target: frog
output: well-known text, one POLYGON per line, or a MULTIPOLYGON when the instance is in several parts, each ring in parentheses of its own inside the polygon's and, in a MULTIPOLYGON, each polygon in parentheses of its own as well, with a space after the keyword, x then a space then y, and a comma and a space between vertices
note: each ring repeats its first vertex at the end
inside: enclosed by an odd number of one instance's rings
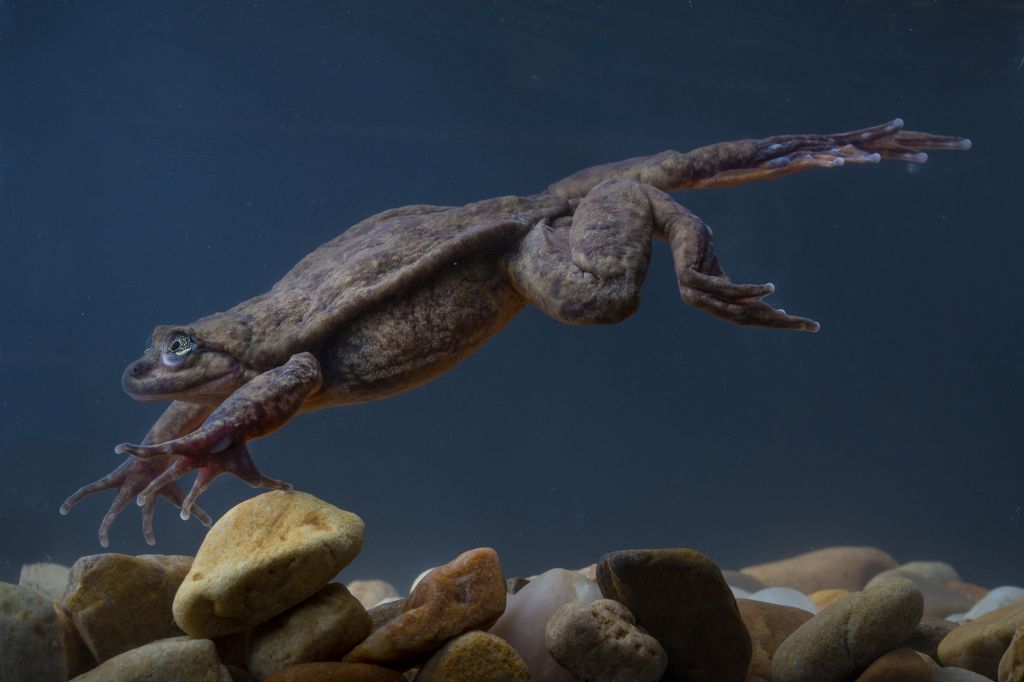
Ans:
POLYGON ((720 266, 709 226, 670 195, 683 190, 727 187, 786 176, 811 169, 874 164, 886 159, 923 164, 931 151, 970 149, 970 139, 905 130, 900 118, 870 127, 837 134, 790 134, 717 143, 682 152, 672 150, 589 167, 553 183, 536 195, 496 197, 459 206, 411 205, 384 211, 361 221, 308 254, 266 292, 185 325, 157 325, 142 357, 128 365, 121 378, 124 391, 137 401, 171 401, 140 442, 117 444, 115 452, 128 457, 110 473, 72 493, 60 508, 62 514, 98 491, 115 490, 115 497, 99 526, 98 539, 107 548, 110 526, 134 497, 141 510, 144 539, 154 545, 153 518, 156 501, 162 498, 178 509, 181 519, 195 518, 208 527, 212 518, 195 502, 220 474, 231 473, 255 488, 290 490, 292 485, 266 476, 255 466, 246 443, 274 432, 300 413, 389 398, 427 383, 467 359, 529 304, 560 322, 575 325, 615 324, 636 312, 654 241, 668 243, 680 296, 686 304, 737 325, 815 332, 820 323, 773 306, 764 299, 776 289, 772 283, 735 283, 720 266), (193 470, 198 472, 187 495, 177 480, 193 470))

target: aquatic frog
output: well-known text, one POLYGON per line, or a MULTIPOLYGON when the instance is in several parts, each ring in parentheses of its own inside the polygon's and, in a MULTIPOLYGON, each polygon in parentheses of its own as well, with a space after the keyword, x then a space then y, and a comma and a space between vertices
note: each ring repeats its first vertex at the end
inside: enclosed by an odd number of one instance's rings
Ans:
POLYGON ((474 352, 528 303, 555 319, 570 324, 612 324, 634 313, 650 259, 652 236, 669 243, 681 297, 688 304, 737 324, 807 331, 819 329, 814 320, 789 314, 764 301, 774 285, 733 283, 717 260, 708 226, 667 193, 685 189, 725 187, 808 170, 894 159, 921 164, 930 150, 968 150, 969 139, 903 131, 900 119, 876 126, 833 135, 786 135, 714 144, 685 153, 670 151, 589 168, 556 182, 537 195, 494 198, 462 206, 415 205, 386 211, 360 222, 306 256, 267 292, 187 325, 157 326, 145 354, 125 369, 122 388, 138 401, 172 400, 140 444, 120 444, 114 450, 130 456, 110 474, 70 495, 61 508, 62 514, 97 490, 116 489, 116 496, 99 529, 100 544, 107 547, 109 526, 133 497, 142 508, 144 538, 153 545, 152 515, 159 496, 208 525, 211 521, 195 500, 220 473, 230 472, 255 487, 290 489, 289 484, 263 476, 249 457, 246 441, 271 433, 300 412, 387 398, 432 380, 474 352), (174 481, 195 468, 199 472, 187 496, 174 481))

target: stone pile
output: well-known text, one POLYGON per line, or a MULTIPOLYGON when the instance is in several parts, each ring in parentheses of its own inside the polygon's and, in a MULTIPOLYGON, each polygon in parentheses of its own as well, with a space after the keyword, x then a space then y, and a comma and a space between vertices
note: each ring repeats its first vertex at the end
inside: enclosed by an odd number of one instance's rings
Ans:
POLYGON ((310 682, 657 682, 794 682, 990 680, 1024 682, 1024 589, 1006 586, 991 590, 962 581, 953 568, 937 561, 900 564, 875 548, 834 547, 736 571, 723 571, 701 552, 684 548, 618 551, 579 571, 553 569, 531 579, 506 578, 494 549, 474 548, 423 575, 404 598, 382 581, 331 582, 362 548, 364 528, 361 518, 304 493, 274 491, 237 505, 210 530, 196 556, 102 554, 80 558, 69 570, 51 564, 26 566, 19 585, 0 583, 0 679, 65 682, 152 680, 310 682))

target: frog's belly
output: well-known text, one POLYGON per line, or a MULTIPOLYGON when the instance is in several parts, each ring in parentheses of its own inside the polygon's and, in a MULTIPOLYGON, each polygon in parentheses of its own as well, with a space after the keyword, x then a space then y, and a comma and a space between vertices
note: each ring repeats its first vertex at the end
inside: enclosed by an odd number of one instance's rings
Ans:
POLYGON ((334 404, 362 402, 385 398, 418 386, 440 375, 474 352, 489 338, 503 328, 512 317, 524 307, 525 301, 512 287, 504 270, 491 258, 457 262, 421 285, 415 293, 391 301, 353 321, 318 354, 324 374, 324 388, 318 401, 306 407, 314 409, 334 404))

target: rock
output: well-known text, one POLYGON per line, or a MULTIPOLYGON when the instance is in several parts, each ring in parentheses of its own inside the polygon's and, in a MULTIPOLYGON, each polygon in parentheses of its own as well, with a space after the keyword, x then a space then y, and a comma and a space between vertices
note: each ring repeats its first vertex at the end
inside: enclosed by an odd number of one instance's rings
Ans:
POLYGON ((609 553, 602 557, 598 565, 598 583, 604 596, 624 604, 635 617, 637 623, 661 644, 667 654, 667 668, 663 679, 693 682, 729 682, 743 680, 751 655, 750 637, 740 617, 736 602, 718 567, 706 556, 693 549, 629 550, 609 553))
POLYGON ((938 648, 939 644, 949 632, 959 626, 945 619, 931 616, 923 616, 920 622, 913 632, 903 644, 935 660, 938 661, 938 648))
POLYGON ((371 619, 371 632, 378 629, 401 613, 404 607, 406 599, 399 599, 384 602, 368 610, 368 614, 371 619))
POLYGON ((1024 589, 1013 586, 1001 586, 991 590, 964 613, 962 620, 974 620, 986 614, 1009 605, 1024 597, 1024 589))
POLYGON ((971 602, 975 604, 982 599, 989 593, 989 589, 975 584, 959 581, 945 581, 943 584, 948 588, 959 593, 971 602))
POLYGON ((969 670, 957 667, 941 667, 932 671, 932 682, 990 682, 990 678, 976 673, 969 670))
POLYGON ((68 677, 74 677, 89 670, 97 665, 97 661, 81 637, 71 617, 58 602, 53 602, 53 607, 57 617, 63 643, 66 670, 68 677))
POLYGON ((764 583, 757 579, 740 571, 732 570, 723 570, 722 573, 728 585, 733 588, 738 588, 749 594, 756 592, 767 587, 764 583))
POLYGON ((0 582, 0 680, 9 681, 30 680, 34 682, 64 682, 68 677, 63 649, 63 642, 57 615, 50 601, 35 591, 26 587, 0 582))
POLYGON ((339 583, 330 583, 304 602, 256 627, 251 634, 248 668, 257 678, 264 679, 284 667, 298 663, 335 660, 339 659, 369 635, 371 628, 371 619, 361 604, 339 583))
POLYGON ((101 662, 119 654, 156 640, 182 635, 171 616, 170 608, 175 594, 192 564, 192 557, 177 555, 147 555, 133 556, 115 553, 106 553, 82 557, 71 566, 68 586, 61 604, 96 661, 101 662))
POLYGON ((1024 682, 1024 627, 1019 627, 1015 631, 1010 643, 1000 660, 997 671, 998 682, 1024 682))
POLYGON ((570 601, 559 608, 546 625, 546 645, 552 656, 560 665, 584 682, 658 682, 667 666, 666 654, 658 641, 635 626, 635 618, 624 605, 612 600, 600 599, 584 604, 570 601))
POLYGON ((759 601, 798 608, 813 614, 818 613, 818 608, 808 596, 798 591, 791 588, 779 587, 772 587, 763 589, 751 594, 747 598, 752 600, 759 601))
POLYGON ((966 611, 974 604, 958 592, 947 587, 941 582, 917 573, 898 568, 884 571, 873 577, 867 584, 868 589, 886 580, 896 577, 903 577, 912 580, 924 597, 924 614, 929 616, 944 617, 951 614, 966 611))
POLYGON ((359 517, 307 494, 298 492, 272 491, 242 502, 226 513, 207 533, 189 573, 175 597, 173 607, 174 619, 182 630, 195 637, 214 637, 233 633, 257 625, 305 600, 319 590, 358 554, 363 542, 364 524, 359 517))
POLYGON ((318 662, 292 665, 279 671, 265 681, 268 682, 406 682, 406 677, 400 673, 385 667, 360 663, 318 662))
POLYGON ((451 640, 435 653, 419 671, 415 678, 415 682, 533 682, 526 665, 515 650, 506 642, 497 636, 479 631, 470 631, 451 640))
POLYGON ((870 547, 832 547, 806 553, 778 561, 743 568, 742 572, 756 578, 766 585, 790 587, 806 594, 825 589, 836 588, 851 590, 861 590, 873 576, 885 570, 894 568, 898 565, 893 558, 882 550, 870 547))
POLYGON ((940 643, 938 649, 939 660, 943 665, 964 668, 993 679, 997 677, 999 662, 1009 645, 1017 628, 1024 626, 1024 601, 1018 601, 1009 606, 998 609, 953 629, 940 643))
POLYGON ((751 676, 758 676, 767 679, 771 679, 771 660, 778 646, 793 632, 814 615, 805 610, 793 607, 746 599, 738 599, 737 604, 742 620, 749 633, 752 644, 752 654, 747 673, 748 681, 751 676))
POLYGON ((898 565, 896 569, 942 583, 949 581, 959 581, 960 577, 955 568, 945 562, 937 561, 913 561, 898 565))
POLYGON ((131 682, 177 680, 192 682, 231 682, 231 676, 227 669, 219 663, 214 643, 207 639, 190 639, 183 636, 150 643, 117 655, 90 671, 74 678, 73 682, 131 682))
POLYGON ((508 595, 513 595, 519 592, 524 587, 529 584, 530 580, 526 578, 518 577, 506 578, 506 589, 508 595))
POLYGON ((850 591, 845 589, 827 589, 817 591, 809 595, 810 600, 813 602, 819 611, 824 610, 826 607, 850 593, 850 591))
POLYGON ((18 585, 31 589, 51 601, 61 599, 68 583, 69 573, 69 568, 59 564, 42 562, 40 563, 26 564, 22 566, 18 585))
POLYGON ((932 669, 915 650, 903 647, 888 651, 873 661, 861 675, 856 678, 856 682, 932 682, 932 669))
POLYGON ((491 629, 491 633, 501 637, 511 645, 523 659, 535 679, 553 682, 572 682, 573 676, 553 659, 545 643, 545 628, 552 615, 563 605, 570 602, 585 603, 601 597, 595 582, 574 571, 555 568, 537 576, 515 594, 507 597, 507 605, 505 611, 491 629))
POLYGON ((356 580, 348 583, 347 588, 349 593, 358 600, 365 609, 369 609, 387 600, 397 599, 399 595, 395 587, 385 581, 373 579, 375 580, 356 580))
POLYGON ((576 572, 591 581, 596 583, 596 573, 597 567, 596 563, 594 563, 575 570, 576 572))
POLYGON ((914 630, 923 614, 923 598, 912 581, 904 578, 894 578, 862 592, 853 592, 835 603, 802 625, 779 646, 772 661, 772 679, 776 682, 839 682, 852 676, 886 651, 900 645, 914 630))
POLYGON ((492 548, 480 548, 465 552, 451 562, 435 569, 422 579, 409 597, 403 603, 401 613, 371 633, 368 638, 345 656, 345 662, 385 663, 396 666, 423 659, 438 649, 448 640, 471 629, 486 629, 494 623, 504 610, 506 596, 505 583, 497 555, 492 548))

